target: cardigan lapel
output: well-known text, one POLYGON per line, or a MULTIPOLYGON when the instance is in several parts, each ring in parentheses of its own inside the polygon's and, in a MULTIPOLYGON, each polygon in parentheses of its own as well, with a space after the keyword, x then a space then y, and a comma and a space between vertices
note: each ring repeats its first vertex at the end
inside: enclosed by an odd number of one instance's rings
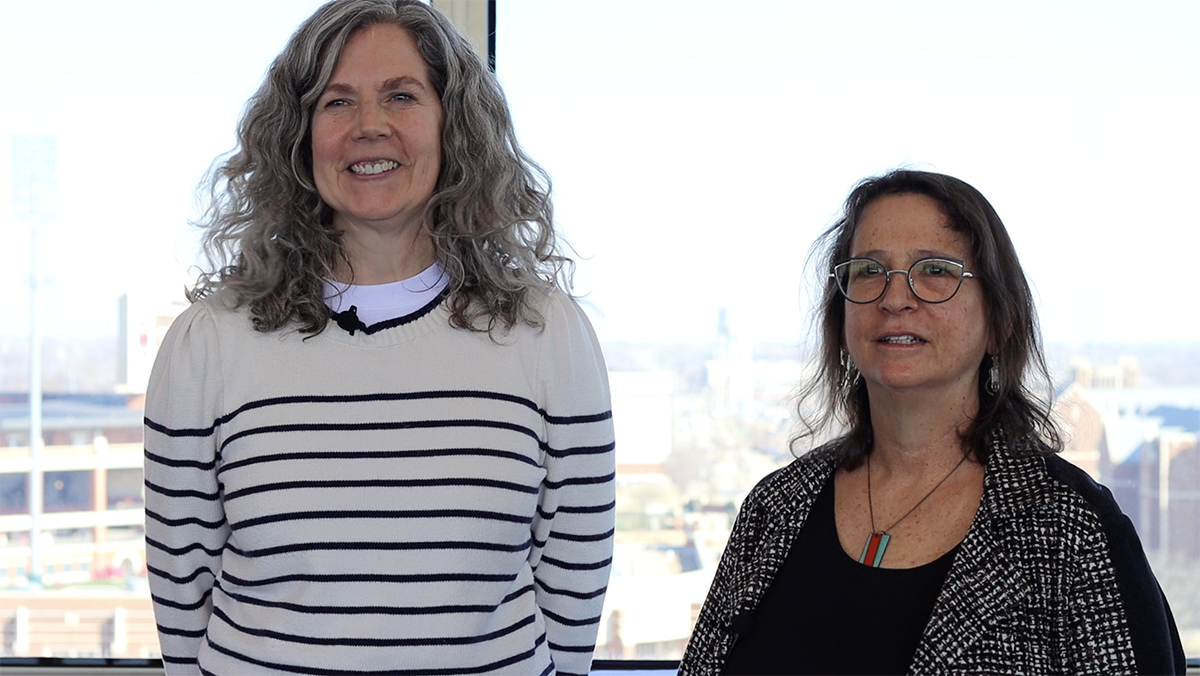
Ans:
POLYGON ((910 669, 911 673, 952 673, 954 665, 965 651, 1029 595, 1031 584, 1006 541, 1015 515, 1028 510, 1038 501, 1044 473, 1044 463, 1037 458, 1014 458, 996 436, 986 469, 984 494, 974 521, 956 556, 935 605, 910 669))
POLYGON ((959 656, 982 636, 988 633, 999 618, 1004 617, 1028 595, 1030 587, 1011 553, 1004 548, 991 525, 992 515, 981 510, 962 544, 940 593, 929 622, 914 657, 911 673, 950 673, 959 656))
POLYGON ((836 467, 836 459, 831 448, 824 447, 811 451, 810 455, 788 465, 770 480, 773 485, 770 490, 764 491, 762 509, 773 517, 767 524, 754 552, 750 553, 750 561, 734 573, 733 588, 734 606, 729 621, 729 631, 736 636, 749 631, 754 613, 786 558, 795 539, 806 522, 810 509, 836 467))

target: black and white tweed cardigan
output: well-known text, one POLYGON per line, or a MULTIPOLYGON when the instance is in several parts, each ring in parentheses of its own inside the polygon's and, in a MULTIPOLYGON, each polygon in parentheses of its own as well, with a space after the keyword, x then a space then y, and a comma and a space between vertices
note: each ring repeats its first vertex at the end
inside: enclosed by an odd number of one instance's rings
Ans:
MULTIPOLYGON (((912 674, 1064 674, 1185 673, 1185 661, 1171 611, 1149 566, 1131 521, 1122 513, 1108 490, 1059 457, 1019 457, 997 441, 985 471, 984 491, 980 507, 947 576, 909 670, 912 674)), ((838 463, 828 446, 804 456, 760 482, 745 500, 680 667, 680 674, 719 674, 736 638, 749 632, 755 610, 785 558, 811 507, 838 463)), ((870 636, 846 636, 846 642, 870 649, 870 636)), ((797 608, 797 613, 823 610, 797 608)))

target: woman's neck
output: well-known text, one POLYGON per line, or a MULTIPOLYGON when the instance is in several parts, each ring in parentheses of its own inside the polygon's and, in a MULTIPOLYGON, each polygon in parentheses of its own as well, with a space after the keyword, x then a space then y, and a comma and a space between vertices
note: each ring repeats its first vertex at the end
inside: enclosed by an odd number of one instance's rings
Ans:
POLYGON ((436 259, 432 238, 423 230, 396 237, 386 237, 372 231, 351 231, 347 230, 343 239, 343 245, 350 265, 342 263, 337 272, 336 281, 346 284, 371 285, 391 283, 414 277, 432 265, 436 259))
POLYGON ((978 399, 973 393, 957 396, 935 396, 906 393, 894 395, 871 396, 871 419, 873 436, 872 463, 884 471, 910 475, 942 471, 958 462, 963 454, 961 434, 974 418, 978 409, 978 399))

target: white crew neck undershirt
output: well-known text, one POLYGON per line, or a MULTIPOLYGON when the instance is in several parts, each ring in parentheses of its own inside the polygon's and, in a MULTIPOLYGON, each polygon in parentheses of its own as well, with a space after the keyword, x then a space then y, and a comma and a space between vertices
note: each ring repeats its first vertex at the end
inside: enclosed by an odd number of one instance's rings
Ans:
POLYGON ((436 298, 448 285, 449 279, 439 264, 436 262, 414 277, 390 283, 371 285, 344 284, 325 280, 325 302, 335 312, 342 312, 354 305, 359 319, 368 326, 381 322, 405 316, 423 308, 436 298))

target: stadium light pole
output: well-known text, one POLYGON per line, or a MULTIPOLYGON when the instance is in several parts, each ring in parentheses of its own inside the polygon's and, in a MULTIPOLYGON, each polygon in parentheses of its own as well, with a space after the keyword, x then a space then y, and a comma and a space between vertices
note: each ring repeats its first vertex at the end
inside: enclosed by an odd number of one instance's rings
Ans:
POLYGON ((28 489, 30 524, 30 561, 27 576, 29 588, 42 587, 42 570, 40 546, 41 519, 44 496, 44 482, 41 459, 44 444, 42 418, 41 334, 38 317, 39 261, 37 241, 39 225, 53 220, 56 165, 56 140, 54 136, 20 134, 12 138, 12 154, 13 207, 16 221, 28 223, 30 235, 29 256, 29 444, 31 460, 28 489))

